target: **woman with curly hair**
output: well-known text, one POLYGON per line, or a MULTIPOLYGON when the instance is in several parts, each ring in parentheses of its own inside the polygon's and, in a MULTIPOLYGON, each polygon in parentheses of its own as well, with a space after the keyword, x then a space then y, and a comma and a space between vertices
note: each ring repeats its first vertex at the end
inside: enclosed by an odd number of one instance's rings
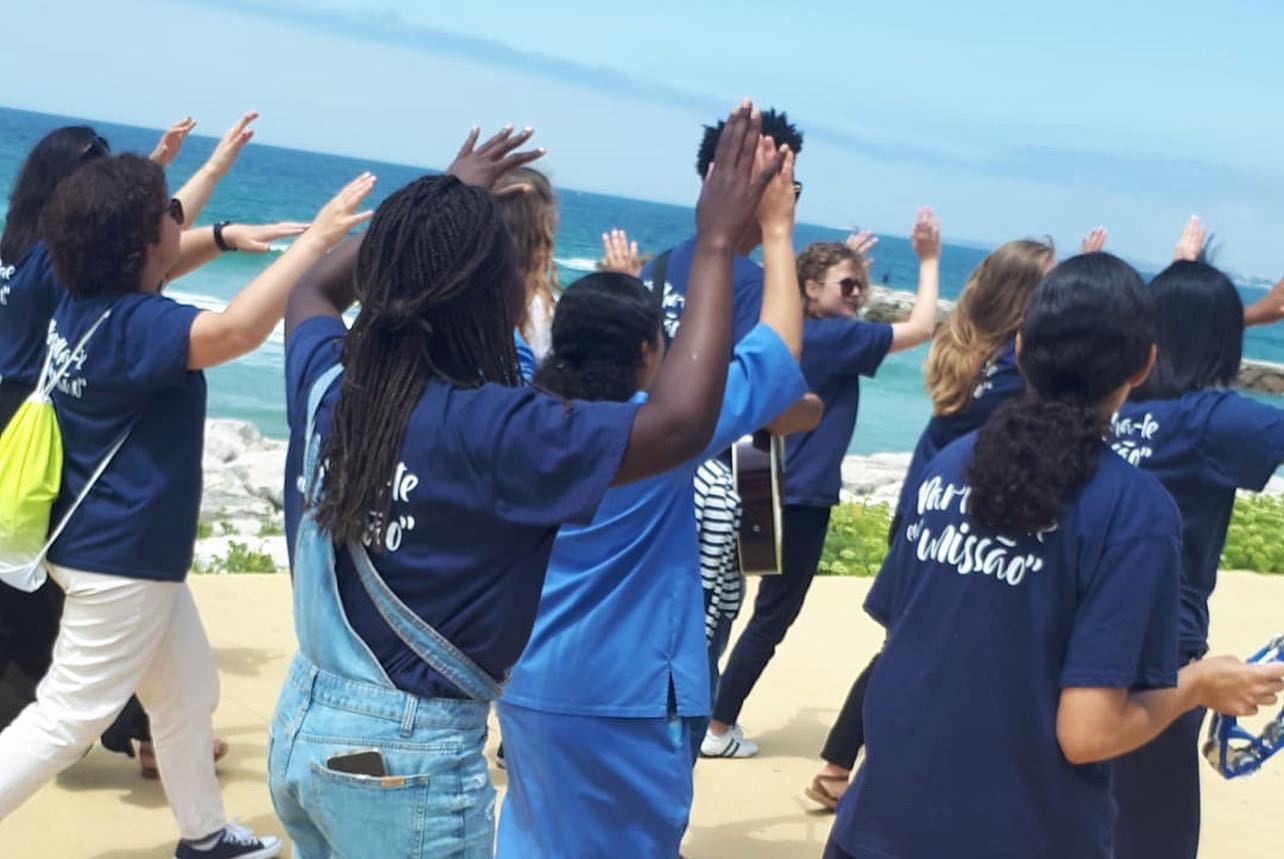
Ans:
POLYGON ((183 203, 169 196, 161 167, 137 156, 102 156, 82 165, 57 185, 39 220, 55 274, 68 293, 56 307, 49 329, 50 362, 62 376, 53 394, 64 450, 62 489, 51 519, 66 524, 46 555, 50 574, 67 597, 51 666, 34 701, 0 735, 0 819, 10 814, 49 779, 80 758, 135 691, 151 716, 157 761, 181 835, 176 859, 265 859, 279 854, 280 844, 226 821, 213 762, 211 719, 218 697, 217 669, 185 578, 191 563, 199 508, 206 394, 203 370, 234 359, 260 346, 280 319, 293 282, 361 219, 353 211, 374 184, 369 175, 357 179, 319 211, 308 231, 218 313, 176 303, 160 293, 180 254, 183 203), (113 450, 108 467, 93 478, 113 450))
MULTIPOLYGON (((0 243, 0 432, 36 385, 46 351, 49 321, 66 291, 58 281, 40 226, 41 214, 59 183, 81 165, 111 154, 108 142, 89 126, 67 126, 52 130, 36 143, 15 177, 0 243)), ((62 608, 62 594, 54 582, 48 582, 32 595, 0 585, 0 730, 35 699, 35 687, 49 667, 62 608)), ((241 117, 225 134, 207 160, 174 196, 182 202, 186 217, 178 257, 167 277, 171 280, 212 260, 221 251, 264 252, 270 240, 300 234, 304 225, 287 223, 255 226, 232 224, 194 228, 192 224, 253 133, 249 126, 258 115, 252 112, 241 117)), ((146 717, 135 697, 103 736, 106 748, 133 756, 135 739, 144 777, 158 775, 146 717)), ((189 117, 166 130, 149 159, 163 166, 172 162, 195 124, 189 117)), ((218 740, 214 751, 218 758, 226 751, 226 744, 218 740)))
MULTIPOLYGON (((1000 405, 1025 391, 1025 383, 1016 364, 1014 337, 1022 322, 1031 292, 1055 262, 1055 249, 1049 241, 1021 240, 1004 244, 990 253, 969 276, 952 314, 935 335, 925 366, 926 383, 933 403, 933 415, 917 442, 893 517, 888 540, 892 538, 913 502, 919 476, 938 452, 954 440, 979 428, 1000 405)), ((855 681, 820 753, 825 763, 804 792, 812 800, 829 809, 834 809, 849 785, 850 774, 864 741, 862 714, 865 689, 874 663, 873 659, 855 681)))
POLYGON ((971 857, 1101 859, 1113 856, 1115 816, 1109 761, 1148 742, 1191 707, 1206 705, 1246 714, 1284 690, 1284 666, 1249 666, 1229 656, 1181 667, 1176 658, 1181 518, 1160 482, 1110 454, 1105 438, 1111 416, 1148 374, 1155 360, 1156 321, 1153 297, 1133 268, 1107 253, 1075 256, 1054 268, 1034 290, 1017 339, 1016 353, 1030 392, 999 407, 979 431, 949 444, 923 471, 910 511, 865 602, 866 611, 888 630, 887 643, 872 673, 865 703, 867 755, 839 809, 825 854, 828 859, 971 857))

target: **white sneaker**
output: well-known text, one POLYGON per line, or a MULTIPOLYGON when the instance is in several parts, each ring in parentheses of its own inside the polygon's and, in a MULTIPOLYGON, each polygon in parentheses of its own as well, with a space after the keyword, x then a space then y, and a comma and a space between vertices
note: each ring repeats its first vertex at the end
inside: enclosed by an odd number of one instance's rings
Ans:
POLYGON ((702 757, 717 758, 748 758, 756 755, 759 750, 757 745, 751 741, 745 739, 742 729, 737 725, 732 725, 722 736, 716 736, 707 730, 701 745, 700 753, 702 757))

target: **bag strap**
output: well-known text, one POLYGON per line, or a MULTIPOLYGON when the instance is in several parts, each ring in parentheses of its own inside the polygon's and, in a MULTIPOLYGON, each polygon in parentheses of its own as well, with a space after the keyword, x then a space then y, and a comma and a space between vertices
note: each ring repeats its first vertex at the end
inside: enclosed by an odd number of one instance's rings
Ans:
POLYGON ((40 377, 35 390, 40 393, 40 399, 45 400, 50 398, 53 390, 62 380, 66 375, 78 354, 82 353, 89 340, 99 329, 111 314, 111 308, 107 308, 82 336, 61 366, 50 378, 50 372, 53 362, 53 352, 52 348, 47 348, 45 359, 40 377))
MULTIPOLYGON (((503 689, 499 683, 445 637, 402 602, 382 578, 365 548, 358 543, 350 542, 347 548, 361 583, 372 603, 388 627, 409 650, 458 689, 474 700, 491 701, 498 699, 503 689)), ((335 365, 319 377, 309 393, 306 443, 312 445, 317 413, 326 392, 342 370, 341 365, 335 365)), ((315 475, 321 470, 318 463, 311 475, 305 477, 308 501, 313 500, 319 488, 315 475)))
POLYGON ((63 531, 74 514, 84 501, 99 479, 123 446, 135 426, 136 421, 130 424, 117 440, 113 444, 99 463, 58 524, 51 532, 40 553, 40 557, 44 557, 63 531))

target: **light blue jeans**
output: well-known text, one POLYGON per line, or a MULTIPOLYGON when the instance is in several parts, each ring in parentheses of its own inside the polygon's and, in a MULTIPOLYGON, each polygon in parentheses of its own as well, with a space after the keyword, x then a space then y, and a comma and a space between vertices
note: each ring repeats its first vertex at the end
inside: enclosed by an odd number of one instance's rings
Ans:
POLYGON ((482 749, 486 736, 486 703, 474 701, 417 698, 399 691, 323 673, 298 654, 292 666, 271 725, 269 739, 269 785, 276 812, 294 844, 296 859, 489 859, 493 854, 495 799, 482 749), (334 771, 325 764, 331 756, 371 747, 380 749, 389 776, 378 778, 334 771))

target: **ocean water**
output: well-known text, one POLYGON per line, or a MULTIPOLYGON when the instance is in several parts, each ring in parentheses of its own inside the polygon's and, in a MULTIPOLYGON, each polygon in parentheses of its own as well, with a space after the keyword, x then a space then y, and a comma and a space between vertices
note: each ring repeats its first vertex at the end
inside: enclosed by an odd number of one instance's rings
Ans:
MULTIPOLYGON (((268 146, 252 141, 243 151, 234 169, 218 186, 198 223, 207 224, 226 219, 249 224, 285 220, 306 221, 346 182, 365 169, 377 174, 379 181, 369 202, 373 205, 424 171, 416 167, 268 146)), ((695 228, 692 208, 557 188, 561 218, 555 251, 561 283, 566 284, 591 270, 600 253, 600 232, 611 227, 625 227, 644 252, 658 252, 687 239, 695 228)), ((921 368, 928 346, 889 356, 875 378, 863 384, 860 417, 851 445, 852 452, 910 451, 931 412, 923 387, 921 368)), ((283 338, 280 328, 253 354, 209 372, 209 416, 253 420, 267 436, 286 436, 283 378, 283 338)), ((161 132, 156 130, 0 108, 0 184, 5 198, 27 152, 46 132, 66 124, 88 124, 105 137, 115 152, 150 152, 161 132)), ((224 254, 205 267, 174 282, 166 290, 174 298, 207 308, 220 308, 276 255, 224 254)), ((905 236, 879 235, 872 280, 899 289, 915 289, 918 263, 905 236)), ((953 298, 988 249, 948 244, 942 250, 941 289, 943 297, 953 298)), ((168 172, 171 189, 177 189, 212 152, 215 138, 191 137, 168 172)), ((1245 343, 1247 355, 1284 362, 1284 337, 1268 329, 1251 331, 1245 343)), ((800 223, 794 237, 799 250, 811 241, 842 240, 848 231, 800 223)), ((1261 295, 1261 285, 1241 286, 1247 300, 1261 295)), ((452 153, 443 152, 438 169, 444 169, 452 153)))

